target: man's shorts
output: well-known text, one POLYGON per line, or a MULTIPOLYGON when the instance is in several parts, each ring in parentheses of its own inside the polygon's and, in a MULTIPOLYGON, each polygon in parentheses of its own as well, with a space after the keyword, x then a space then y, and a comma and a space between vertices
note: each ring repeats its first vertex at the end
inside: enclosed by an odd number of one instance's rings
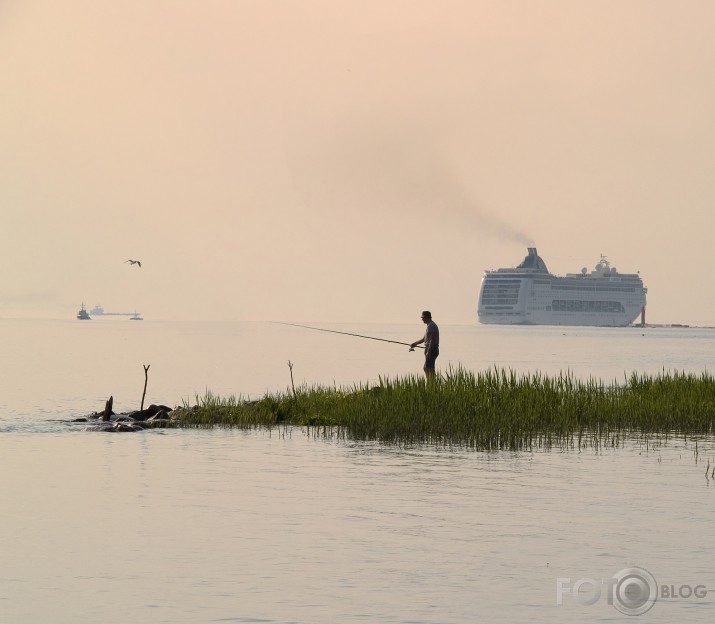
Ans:
POLYGON ((427 353, 425 358, 425 362, 424 369, 435 370, 435 363, 437 358, 439 354, 439 349, 432 349, 428 357, 427 353))

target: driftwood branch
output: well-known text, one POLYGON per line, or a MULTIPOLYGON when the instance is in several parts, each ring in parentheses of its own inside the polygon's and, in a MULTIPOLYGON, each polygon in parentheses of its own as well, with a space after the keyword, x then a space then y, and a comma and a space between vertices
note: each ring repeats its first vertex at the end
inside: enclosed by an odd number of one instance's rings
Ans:
POLYGON ((148 380, 148 371, 150 367, 150 365, 143 365, 145 374, 145 380, 143 393, 141 402, 140 411, 143 411, 144 401, 145 399, 148 380))
POLYGON ((288 366, 290 370, 290 374, 292 390, 294 398, 297 402, 297 396, 294 383, 293 372, 293 364, 289 359, 288 364, 288 366))

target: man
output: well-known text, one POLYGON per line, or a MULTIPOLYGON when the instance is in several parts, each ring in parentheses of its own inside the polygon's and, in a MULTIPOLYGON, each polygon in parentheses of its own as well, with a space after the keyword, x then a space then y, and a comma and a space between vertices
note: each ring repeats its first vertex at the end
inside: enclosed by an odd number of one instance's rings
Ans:
POLYGON ((439 354, 439 330, 437 325, 432 319, 431 311, 423 311, 421 317, 422 321, 427 325, 425 334, 423 338, 410 344, 410 350, 414 350, 416 346, 424 343, 425 353, 425 363, 423 369, 427 378, 432 378, 435 374, 435 361, 439 354))

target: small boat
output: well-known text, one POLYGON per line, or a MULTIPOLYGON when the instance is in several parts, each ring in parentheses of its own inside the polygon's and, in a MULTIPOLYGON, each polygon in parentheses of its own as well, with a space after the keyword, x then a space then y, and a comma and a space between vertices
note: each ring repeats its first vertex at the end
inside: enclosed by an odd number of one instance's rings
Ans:
POLYGON ((135 311, 133 315, 130 318, 130 320, 140 321, 144 319, 135 311))
POLYGON ((76 318, 80 320, 91 320, 91 318, 86 309, 83 303, 82 302, 81 308, 78 313, 76 318))

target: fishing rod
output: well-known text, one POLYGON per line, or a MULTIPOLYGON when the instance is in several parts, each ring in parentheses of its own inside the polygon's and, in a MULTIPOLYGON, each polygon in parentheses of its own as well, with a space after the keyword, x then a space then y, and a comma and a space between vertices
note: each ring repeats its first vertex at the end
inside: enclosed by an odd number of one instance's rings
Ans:
MULTIPOLYGON (((374 340, 403 345, 410 347, 411 352, 415 348, 409 343, 386 339, 363 335, 359 334, 327 329, 314 327, 291 323, 279 322, 275 322, 278 324, 304 328, 319 331, 340 334, 357 337, 374 340)), ((418 348, 424 348, 424 347, 418 344, 418 348)))

